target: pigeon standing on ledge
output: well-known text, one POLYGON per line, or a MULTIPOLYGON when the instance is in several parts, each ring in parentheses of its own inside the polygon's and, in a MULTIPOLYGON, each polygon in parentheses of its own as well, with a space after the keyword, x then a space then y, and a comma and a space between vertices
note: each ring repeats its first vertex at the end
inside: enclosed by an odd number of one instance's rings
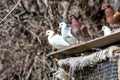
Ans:
POLYGON ((75 15, 71 15, 70 17, 71 21, 71 32, 75 38, 79 41, 84 42, 90 40, 90 37, 88 33, 87 28, 83 25, 79 23, 81 22, 78 21, 76 16, 75 15))
POLYGON ((102 6, 102 10, 104 10, 106 16, 106 20, 108 24, 109 23, 112 29, 119 28, 120 28, 120 12, 116 12, 109 4, 103 4, 102 6))
POLYGON ((75 45, 79 42, 78 41, 71 33, 71 27, 68 26, 65 22, 61 22, 60 24, 59 22, 59 29, 61 29, 61 32, 62 36, 66 42, 67 42, 71 45, 75 45))
POLYGON ((70 44, 65 41, 61 35, 57 34, 53 31, 52 30, 48 30, 47 29, 46 34, 48 37, 48 41, 50 45, 57 49, 64 49, 70 46, 70 44))
POLYGON ((110 35, 112 33, 111 29, 107 26, 103 26, 102 29, 103 33, 104 31, 104 36, 110 35))

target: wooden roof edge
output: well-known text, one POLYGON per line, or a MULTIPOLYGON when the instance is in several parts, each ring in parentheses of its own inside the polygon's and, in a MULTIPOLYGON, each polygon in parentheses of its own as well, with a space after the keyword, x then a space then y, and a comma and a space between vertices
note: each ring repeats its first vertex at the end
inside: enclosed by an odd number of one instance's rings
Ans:
MULTIPOLYGON (((71 46, 71 47, 66 48, 62 50, 57 50, 59 51, 49 53, 47 56, 54 56, 55 57, 61 53, 65 52, 63 51, 68 51, 74 48, 75 48, 86 45, 87 44, 89 44, 96 41, 103 40, 107 38, 116 37, 115 35, 120 35, 120 32, 114 32, 116 33, 112 33, 111 35, 104 36, 94 39, 93 39, 81 44, 71 46)), ((115 42, 120 40, 119 38, 119 40, 115 40, 115 42)), ((78 51, 81 52, 85 52, 83 51, 78 51)), ((112 43, 111 41, 110 43, 112 43)), ((109 39, 109 41, 110 41, 110 40, 109 39)), ((92 46, 91 47, 92 49, 92 46)), ((102 46, 101 45, 101 47, 102 47, 102 46)), ((93 46, 93 48, 94 48, 94 47, 93 46)))

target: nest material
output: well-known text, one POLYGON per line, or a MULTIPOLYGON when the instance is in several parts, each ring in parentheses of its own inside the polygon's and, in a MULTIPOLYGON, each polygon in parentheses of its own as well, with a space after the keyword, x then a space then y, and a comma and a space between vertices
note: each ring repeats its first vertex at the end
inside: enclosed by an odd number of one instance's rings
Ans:
POLYGON ((115 56, 116 53, 118 55, 120 52, 120 47, 116 46, 112 46, 110 47, 105 49, 98 52, 93 53, 89 55, 83 56, 78 57, 70 58, 59 60, 58 61, 59 68, 58 69, 53 75, 54 77, 59 79, 62 80, 69 80, 67 79, 71 77, 72 79, 73 80, 74 80, 74 73, 75 71, 83 69, 83 67, 92 66, 98 63, 99 62, 100 62, 107 59, 108 58, 113 59, 111 58, 115 56), (66 66, 67 67, 71 67, 68 69, 70 70, 70 74, 65 71, 66 66))
POLYGON ((114 52, 115 54, 115 51, 119 51, 120 49, 120 47, 114 46, 112 46, 108 48, 98 52, 93 53, 89 55, 77 57, 64 59, 62 60, 58 60, 58 65, 63 68, 66 66, 69 66, 72 71, 73 72, 77 70, 80 70, 84 68, 82 67, 91 66, 92 66, 99 62, 100 62, 109 58, 112 59, 113 55, 114 52))
POLYGON ((64 70, 65 69, 60 68, 52 75, 56 78, 62 80, 67 80, 70 75, 64 70))

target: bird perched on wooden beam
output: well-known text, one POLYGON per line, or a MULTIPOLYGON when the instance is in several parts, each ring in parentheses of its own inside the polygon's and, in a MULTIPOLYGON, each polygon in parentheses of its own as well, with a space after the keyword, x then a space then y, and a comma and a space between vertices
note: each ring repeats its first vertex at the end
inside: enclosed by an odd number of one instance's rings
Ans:
POLYGON ((112 29, 119 28, 120 28, 120 12, 115 11, 109 4, 103 4, 102 7, 102 11, 103 9, 106 16, 106 20, 108 24, 109 23, 112 29))
POLYGON ((104 31, 104 36, 110 35, 112 33, 111 29, 107 26, 103 26, 102 29, 103 33, 104 31))
POLYGON ((64 49, 70 46, 70 44, 65 41, 61 35, 57 34, 53 31, 52 30, 48 30, 47 29, 46 34, 48 37, 48 41, 50 45, 57 49, 64 49))
POLYGON ((67 42, 71 45, 75 45, 79 42, 78 41, 71 33, 71 27, 70 27, 66 24, 68 23, 62 22, 59 23, 59 28, 61 32, 62 36, 66 42, 67 42))
POLYGON ((90 39, 90 37, 87 30, 87 27, 83 25, 80 23, 75 15, 70 15, 69 18, 70 16, 71 24, 71 32, 75 38, 79 41, 84 41, 82 42, 89 40, 90 39), (89 39, 87 39, 88 37, 89 39), (85 37, 86 37, 86 38, 85 39, 85 37))

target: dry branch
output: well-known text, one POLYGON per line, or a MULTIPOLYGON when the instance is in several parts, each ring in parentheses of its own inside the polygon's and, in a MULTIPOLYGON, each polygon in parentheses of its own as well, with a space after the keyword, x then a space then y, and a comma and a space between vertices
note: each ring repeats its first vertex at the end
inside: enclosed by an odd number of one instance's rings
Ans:
POLYGON ((8 17, 17 6, 20 2, 22 0, 18 0, 18 1, 15 5, 9 12, 0 22, 0 24, 8 17))

